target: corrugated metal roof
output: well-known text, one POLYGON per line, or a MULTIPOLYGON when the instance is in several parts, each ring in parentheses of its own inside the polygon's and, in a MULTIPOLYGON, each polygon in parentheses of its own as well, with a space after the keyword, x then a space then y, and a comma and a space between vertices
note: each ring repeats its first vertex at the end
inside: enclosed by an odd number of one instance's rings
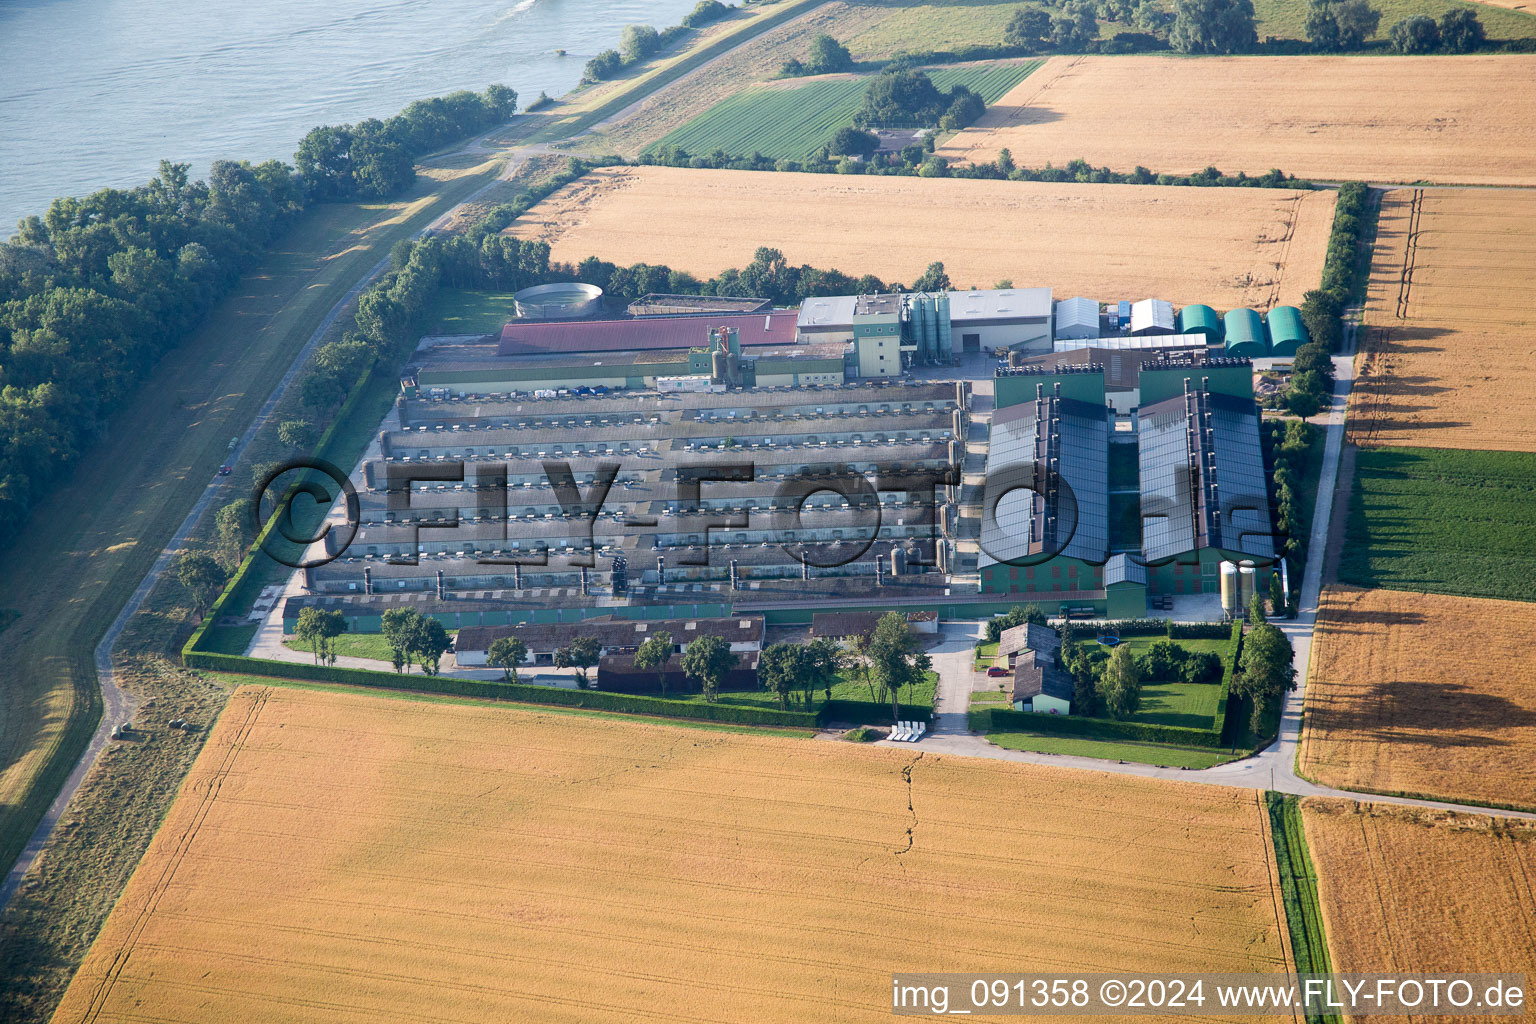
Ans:
POLYGON ((1082 341, 1065 339, 1052 345, 1056 352, 1087 348, 1102 350, 1147 351, 1182 349, 1204 349, 1210 346, 1204 334, 1162 334, 1153 335, 1105 337, 1090 340, 1092 345, 1084 346, 1082 341))
POLYGON ((1076 340, 1096 338, 1099 334, 1100 324, 1098 303, 1087 298, 1075 297, 1056 302, 1055 310, 1055 332, 1059 337, 1066 331, 1076 340))
POLYGON ((810 297, 802 302, 797 319, 799 328, 851 328, 858 297, 853 295, 840 296, 810 297))
POLYGON ((1052 288, 1037 288, 995 289, 950 292, 952 324, 972 323, 990 320, 1048 319, 1052 312, 1052 288))
POLYGON ((1268 336, 1268 346, 1273 356, 1289 356, 1294 355, 1298 347, 1308 342, 1309 336, 1299 310, 1290 306, 1279 306, 1270 310, 1265 320, 1265 325, 1268 336))
POLYGON ((1058 472, 1061 486, 1054 504, 1046 500, 1045 444, 1035 414, 1036 402, 1025 402, 999 411, 991 427, 984 506, 993 513, 984 517, 979 566, 1008 562, 1050 552, 1094 563, 1103 562, 1108 552, 1108 490, 1107 467, 1108 426, 1105 407, 1066 399, 1046 399, 1046 432, 1053 423, 1060 437, 1058 472), (1047 519, 1053 515, 1057 522, 1056 540, 1047 543, 1047 519))
POLYGON ((1104 583, 1106 587, 1121 583, 1132 583, 1144 586, 1148 584, 1148 574, 1144 564, 1124 553, 1118 553, 1111 556, 1104 568, 1104 583))
POLYGON ((1178 315, 1178 330, 1182 333, 1204 333, 1219 341, 1223 334, 1222 320, 1212 307, 1202 304, 1192 304, 1182 308, 1178 315))
POLYGON ((1273 558, 1274 552, 1257 410, 1252 401, 1231 396, 1194 391, 1191 416, 1184 396, 1176 396, 1139 411, 1140 474, 1144 559, 1156 563, 1206 546, 1241 552, 1252 557, 1273 558), (1215 477, 1200 468, 1204 466, 1212 467, 1215 477), (1195 453, 1195 467, 1191 466, 1190 451, 1195 453), (1213 505, 1209 486, 1215 484, 1213 505), (1207 422, 1200 413, 1211 413, 1207 422))
POLYGON ((707 346, 710 330, 719 327, 736 328, 741 346, 790 345, 796 341, 797 312, 793 310, 776 310, 764 313, 742 314, 702 314, 611 320, 554 321, 530 323, 512 321, 504 327, 498 349, 499 356, 630 351, 682 350, 707 346))
POLYGON ((1135 333, 1150 330, 1172 333, 1176 328, 1172 303, 1165 300, 1145 299, 1132 304, 1130 311, 1130 332, 1135 333))

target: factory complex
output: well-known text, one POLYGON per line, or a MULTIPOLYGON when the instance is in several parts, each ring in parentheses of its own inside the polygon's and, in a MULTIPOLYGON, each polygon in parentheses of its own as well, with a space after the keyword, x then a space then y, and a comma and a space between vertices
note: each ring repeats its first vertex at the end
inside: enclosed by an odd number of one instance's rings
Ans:
POLYGON ((1298 326, 1281 308, 1250 317, 1148 300, 1124 304, 1053 298, 1049 288, 808 298, 799 309, 771 309, 761 299, 650 295, 606 318, 591 288, 530 296, 498 337, 425 337, 403 375, 401 393, 359 469, 356 532, 330 531, 284 605, 285 629, 309 606, 344 611, 355 631, 374 631, 390 607, 412 607, 457 628, 744 615, 807 624, 816 611, 935 610, 946 616, 977 616, 1032 601, 1052 615, 1138 618, 1183 596, 1222 594, 1223 575, 1246 574, 1248 587, 1264 584, 1276 557, 1251 362, 1291 345, 1298 326))

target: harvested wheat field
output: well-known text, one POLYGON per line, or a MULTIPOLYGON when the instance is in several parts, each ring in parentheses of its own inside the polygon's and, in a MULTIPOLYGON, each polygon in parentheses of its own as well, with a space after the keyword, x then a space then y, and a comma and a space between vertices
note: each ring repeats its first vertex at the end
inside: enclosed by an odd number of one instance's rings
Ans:
POLYGON ((1536 663, 1531 658, 1536 622, 1527 603, 1329 586, 1321 599, 1306 698, 1307 712, 1297 765, 1311 779, 1333 787, 1536 808, 1536 663))
POLYGON ((758 245, 779 248, 791 263, 910 283, 934 260, 942 261, 956 287, 988 287, 1005 278, 1020 286, 1050 284, 1059 296, 1155 296, 1179 303, 1204 302, 1221 308, 1294 303, 1319 280, 1334 208, 1332 192, 1254 189, 1062 184, 615 166, 594 171, 539 204, 508 229, 516 235, 549 241, 554 259, 572 264, 592 255, 618 263, 660 263, 705 278, 748 263, 758 245))
MULTIPOLYGON (((1301 806, 1308 845, 1317 871, 1319 895, 1333 968, 1337 972, 1524 973, 1529 981, 1536 973, 1536 829, 1530 822, 1310 797, 1301 806)), ((1412 1021, 1467 1020, 1415 1014, 1412 1021)), ((1384 1021, 1404 1018, 1373 1017, 1365 1019, 1384 1021)))
POLYGON ((952 160, 991 161, 1003 147, 1023 166, 1061 165, 1078 158, 1126 172, 1140 165, 1160 173, 1189 173, 1214 165, 1229 173, 1263 174, 1274 167, 1302 178, 1408 182, 1429 181, 1507 185, 1536 183, 1536 152, 1530 145, 1530 126, 1536 122, 1536 55, 1488 55, 1414 58, 1294 56, 1185 59, 1153 56, 1055 57, 995 105, 975 125, 952 138, 937 151, 952 160))
POLYGON ((1256 793, 826 742, 464 704, 248 687, 238 691, 54 1018, 56 1022, 141 1020, 294 1022, 691 1020, 731 1021, 888 1020, 892 971, 1000 968, 1049 970, 1284 971, 1288 955, 1263 806, 1256 793))
POLYGON ((1363 365, 1350 402, 1351 439, 1358 443, 1497 450, 1536 451, 1536 408, 1529 400, 1536 391, 1536 316, 1530 298, 1530 284, 1536 280, 1536 193, 1523 190, 1443 190, 1395 189, 1383 196, 1368 294, 1363 365))

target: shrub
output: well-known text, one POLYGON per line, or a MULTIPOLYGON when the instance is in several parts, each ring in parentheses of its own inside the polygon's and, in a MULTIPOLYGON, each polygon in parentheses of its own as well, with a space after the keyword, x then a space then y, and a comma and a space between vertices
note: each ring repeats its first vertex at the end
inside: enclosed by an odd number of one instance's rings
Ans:
POLYGON ((688 28, 696 29, 719 20, 732 9, 718 0, 699 0, 698 4, 682 20, 682 25, 688 28))
POLYGON ((624 59, 616 49, 610 49, 601 52, 588 61, 584 68, 582 77, 583 81, 592 82, 603 81, 616 75, 624 66, 624 59))
POLYGON ((1419 54, 1432 52, 1440 46, 1440 32, 1437 23, 1430 17, 1423 15, 1418 15, 1396 22, 1389 31, 1389 38, 1392 48, 1402 54, 1419 54))
POLYGON ((809 74, 823 74, 849 71, 853 69, 854 62, 849 50, 830 35, 824 33, 816 36, 811 42, 808 56, 804 64, 804 71, 809 74))
POLYGON ((1447 52, 1460 53, 1473 52, 1482 46, 1486 37, 1485 29, 1474 11, 1464 8, 1452 8, 1443 14, 1438 26, 1438 31, 1441 48, 1447 52))

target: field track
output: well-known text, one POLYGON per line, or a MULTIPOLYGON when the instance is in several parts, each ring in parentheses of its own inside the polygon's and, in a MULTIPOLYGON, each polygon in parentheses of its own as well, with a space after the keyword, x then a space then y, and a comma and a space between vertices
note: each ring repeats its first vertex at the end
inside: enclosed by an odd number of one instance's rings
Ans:
POLYGON ((1334 205, 1332 191, 1067 184, 637 167, 601 168, 543 201, 511 227, 512 234, 549 241, 554 259, 573 264, 591 255, 618 263, 657 262, 705 278, 748 263, 758 245, 779 248, 790 262, 859 275, 870 272, 889 282, 912 282, 934 260, 942 261, 955 287, 988 287, 1006 278, 1019 287, 1050 284, 1059 298, 1077 294, 1100 298, 1157 296, 1177 303, 1206 302, 1220 308, 1294 303, 1319 280, 1334 205))
POLYGON ((58 1024, 154 1018, 188 1021, 411 1020, 872 1020, 889 1017, 889 973, 1027 961, 1043 970, 1283 971, 1290 964, 1263 804, 1253 791, 1060 771, 903 750, 676 728, 616 719, 249 686, 237 692, 54 1019, 58 1024))
POLYGON ((1294 56, 1180 58, 1153 56, 1054 57, 988 111, 977 124, 946 141, 938 153, 958 161, 990 161, 1006 146, 1021 165, 1061 164, 1079 158, 1124 172, 1142 166, 1161 173, 1191 173, 1212 164, 1229 173, 1263 174, 1272 168, 1309 179, 1536 185, 1536 154, 1530 144, 1530 125, 1536 124, 1536 54, 1438 57, 1294 56))

